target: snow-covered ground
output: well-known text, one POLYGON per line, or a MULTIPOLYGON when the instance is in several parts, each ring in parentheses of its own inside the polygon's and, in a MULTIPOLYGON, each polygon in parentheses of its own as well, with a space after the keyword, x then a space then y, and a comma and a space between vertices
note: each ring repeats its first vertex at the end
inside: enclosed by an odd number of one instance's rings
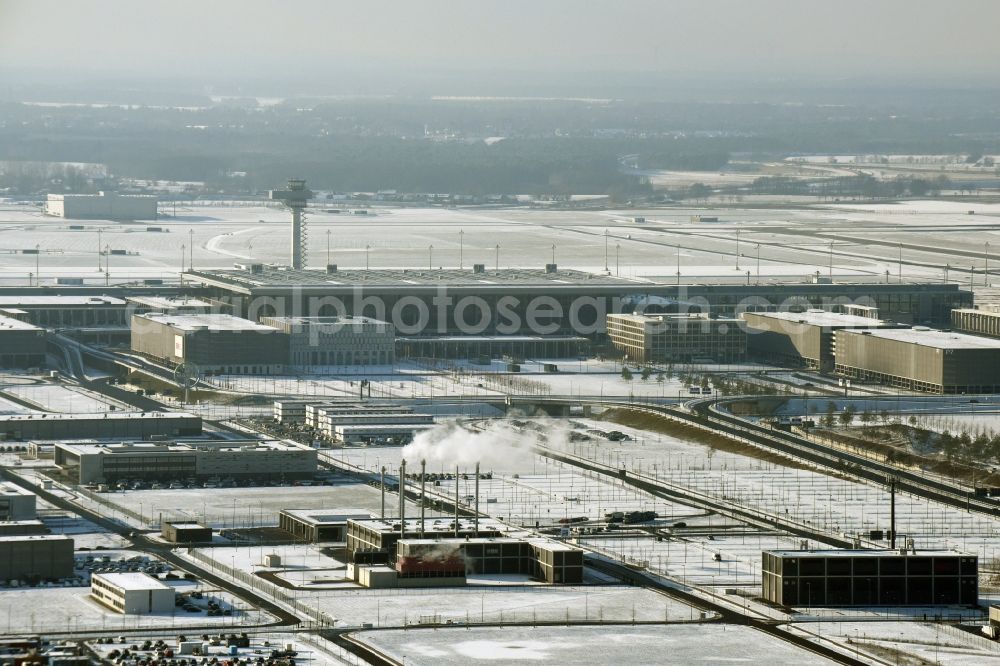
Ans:
POLYGON ((357 634, 362 640, 408 666, 456 666, 476 663, 533 664, 544 663, 575 664, 582 666, 613 664, 681 664, 766 663, 775 666, 809 666, 834 663, 747 627, 706 624, 651 626, 456 628, 430 630, 374 631, 357 634))

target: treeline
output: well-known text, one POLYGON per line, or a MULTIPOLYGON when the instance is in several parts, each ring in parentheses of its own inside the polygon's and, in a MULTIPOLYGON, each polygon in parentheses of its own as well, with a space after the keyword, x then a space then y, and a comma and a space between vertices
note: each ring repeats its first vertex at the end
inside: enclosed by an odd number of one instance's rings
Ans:
POLYGON ((896 198, 906 195, 918 197, 938 194, 942 190, 952 188, 951 180, 944 176, 939 176, 932 178, 908 177, 903 176, 880 181, 867 173, 853 176, 843 176, 813 181, 780 176, 769 176, 756 179, 749 186, 751 194, 806 195, 821 196, 830 198, 856 196, 868 198, 896 198))

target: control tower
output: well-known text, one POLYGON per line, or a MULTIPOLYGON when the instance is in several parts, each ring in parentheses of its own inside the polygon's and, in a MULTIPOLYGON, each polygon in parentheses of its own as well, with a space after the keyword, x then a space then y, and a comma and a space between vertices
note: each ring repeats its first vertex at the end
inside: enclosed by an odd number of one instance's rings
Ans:
POLYGON ((291 246, 291 257, 290 264, 293 269, 303 269, 307 256, 307 229, 304 211, 313 193, 305 187, 305 180, 299 179, 288 179, 286 190, 269 190, 269 200, 280 201, 291 209, 292 213, 291 246))

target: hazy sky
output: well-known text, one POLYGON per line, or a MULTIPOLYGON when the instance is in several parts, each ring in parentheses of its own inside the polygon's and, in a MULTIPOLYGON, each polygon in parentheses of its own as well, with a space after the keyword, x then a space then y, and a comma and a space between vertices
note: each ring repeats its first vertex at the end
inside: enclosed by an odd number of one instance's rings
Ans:
POLYGON ((66 75, 102 75, 110 73, 145 76, 255 77, 295 71, 317 76, 336 71, 389 70, 404 76, 419 76, 422 70, 653 72, 682 77, 758 75, 762 77, 879 78, 898 76, 971 79, 983 74, 995 81, 1000 65, 1000 0, 619 0, 247 0, 0 0, 0 66, 8 71, 46 69, 66 75))

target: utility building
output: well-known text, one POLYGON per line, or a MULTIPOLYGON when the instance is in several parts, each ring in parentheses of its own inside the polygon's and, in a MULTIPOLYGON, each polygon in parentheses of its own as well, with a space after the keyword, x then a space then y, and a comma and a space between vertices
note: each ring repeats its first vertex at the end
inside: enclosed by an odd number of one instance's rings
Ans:
POLYGON ((636 362, 684 362, 704 359, 721 362, 739 361, 745 358, 747 349, 747 337, 742 320, 730 318, 719 318, 708 315, 690 314, 608 314, 607 319, 607 331, 612 344, 630 360, 636 362))
POLYGON ((804 312, 746 312, 743 316, 747 327, 749 351, 756 356, 827 372, 834 370, 836 346, 835 331, 848 329, 905 328, 900 325, 857 314, 844 314, 815 309, 811 309, 804 312))
POLYGON ((147 195, 120 195, 116 193, 102 191, 97 194, 48 194, 45 210, 47 215, 72 219, 134 220, 155 220, 157 216, 157 197, 147 195))
POLYGON ((863 606, 882 605, 893 606, 978 605, 978 562, 976 556, 947 551, 908 552, 898 550, 783 550, 762 552, 762 576, 763 599, 783 606, 863 606))
POLYGON ((202 433, 202 417, 188 413, 170 412, 113 412, 92 414, 62 413, 40 413, 0 415, 0 439, 15 440, 78 440, 82 438, 108 439, 112 438, 141 439, 160 436, 173 437, 183 437, 196 436, 202 433))
POLYGON ((19 521, 32 520, 36 518, 36 504, 37 498, 35 494, 11 482, 0 481, 0 521, 19 521))
POLYGON ((836 371, 843 376, 908 389, 941 394, 992 393, 1000 392, 1000 340, 947 331, 932 330, 925 327, 915 327, 911 329, 840 330, 836 335, 836 371))
POLYGON ((175 315, 151 313, 132 316, 132 350, 170 364, 189 364, 200 372, 224 374, 281 374, 288 362, 288 336, 272 327, 225 314, 189 314, 175 315))

